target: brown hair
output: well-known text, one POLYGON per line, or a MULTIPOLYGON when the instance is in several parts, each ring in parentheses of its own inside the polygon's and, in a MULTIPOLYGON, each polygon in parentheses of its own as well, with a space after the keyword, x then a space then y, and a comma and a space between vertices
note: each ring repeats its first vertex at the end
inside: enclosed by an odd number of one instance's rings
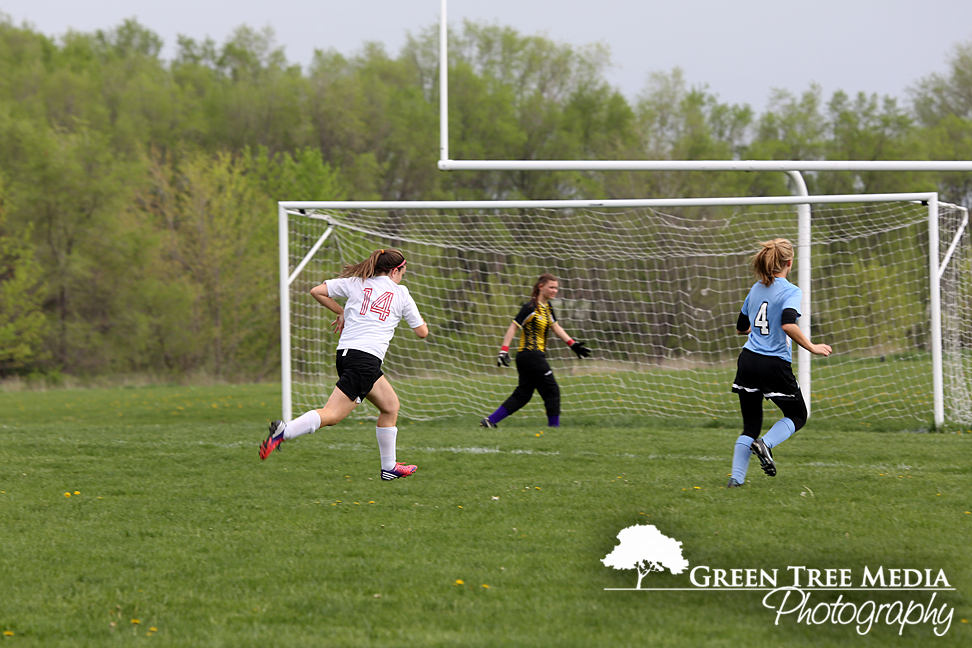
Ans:
POLYGON ((537 305, 541 286, 552 281, 558 281, 557 277, 549 273, 542 273, 533 287, 531 297, 531 302, 533 305, 537 305))
POLYGON ((375 251, 365 260, 357 264, 349 264, 345 266, 338 278, 355 277, 366 279, 377 275, 386 274, 404 264, 405 260, 403 253, 395 249, 381 249, 375 251))
POLYGON ((759 282, 768 287, 773 283, 776 274, 781 273, 788 262, 794 258, 793 246, 787 239, 779 238, 773 240, 762 242, 761 247, 751 259, 751 268, 759 282))

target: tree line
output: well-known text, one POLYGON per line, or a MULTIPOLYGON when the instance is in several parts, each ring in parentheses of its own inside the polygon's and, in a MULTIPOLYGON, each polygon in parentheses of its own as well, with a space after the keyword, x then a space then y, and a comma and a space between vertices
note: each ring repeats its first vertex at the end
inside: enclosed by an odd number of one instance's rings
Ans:
MULTIPOLYGON (((179 36, 174 59, 163 60, 161 37, 132 19, 110 29, 51 38, 0 16, 0 361, 0 375, 113 375, 140 372, 176 377, 203 375, 229 380, 261 380, 279 370, 275 202, 282 199, 359 200, 610 198, 788 194, 785 174, 686 172, 438 172, 438 26, 410 36, 397 56, 370 42, 353 56, 320 49, 306 68, 288 61, 270 31, 240 26, 221 44, 179 36)), ((512 28, 468 22, 450 34, 450 152, 455 159, 972 159, 972 41, 954 46, 946 72, 915 80, 907 100, 838 91, 827 99, 816 85, 799 94, 776 90, 762 115, 746 105, 725 105, 704 86, 690 86, 679 69, 652 74, 639 96, 629 100, 604 79, 610 55, 604 45, 573 46, 519 33, 512 28)), ((972 203, 972 175, 956 173, 862 173, 808 173, 811 193, 841 193, 939 190, 948 202, 972 203)))

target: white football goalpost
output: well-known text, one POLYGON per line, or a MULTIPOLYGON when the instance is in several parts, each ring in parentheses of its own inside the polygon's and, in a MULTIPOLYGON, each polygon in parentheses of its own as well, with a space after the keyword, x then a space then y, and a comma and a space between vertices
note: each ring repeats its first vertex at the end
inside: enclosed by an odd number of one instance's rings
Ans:
MULTIPOLYGON (((913 427, 972 422, 969 393, 970 267, 966 209, 939 203, 937 193, 583 201, 279 202, 283 418, 323 405, 335 382, 333 365, 337 336, 330 333, 331 314, 309 297, 309 289, 380 247, 400 247, 411 263, 406 282, 428 322, 432 335, 420 342, 404 330, 395 338, 384 368, 401 396, 403 416, 417 420, 460 415, 484 416, 501 403, 516 384, 515 371, 495 368, 495 354, 502 334, 540 272, 551 271, 560 278, 563 298, 554 303, 565 329, 594 348, 594 357, 581 361, 555 344, 550 353, 564 392, 564 420, 571 416, 630 416, 683 419, 735 419, 738 406, 729 388, 742 338, 733 334, 736 316, 752 280, 747 262, 758 241, 785 235, 797 244, 796 277, 804 291, 804 313, 814 312, 813 340, 835 345, 835 356, 816 363, 812 384, 808 358, 799 358, 798 373, 807 399, 820 406, 819 416, 849 419, 864 426, 892 423, 913 427)), ((374 413, 359 407, 358 417, 374 413)))
POLYGON ((786 235, 797 243, 797 281, 804 293, 800 326, 816 340, 835 344, 836 355, 818 364, 811 383, 811 354, 799 348, 797 373, 807 399, 825 406, 820 414, 866 425, 891 420, 919 427, 924 423, 971 425, 972 273, 966 209, 939 203, 935 193, 809 197, 800 171, 972 171, 970 161, 602 160, 453 160, 449 158, 447 0, 440 0, 440 170, 773 171, 789 173, 795 184, 797 197, 587 201, 457 202, 279 202, 283 417, 321 404, 333 385, 333 337, 327 336, 327 315, 305 291, 380 246, 400 245, 413 263, 409 284, 434 332, 424 344, 399 335, 385 368, 402 395, 404 415, 415 419, 488 412, 511 391, 511 377, 491 366, 497 340, 539 272, 554 271, 564 289, 558 312, 574 337, 591 341, 597 358, 588 363, 571 362, 570 354, 551 353, 565 365, 556 370, 565 389, 578 393, 579 413, 668 417, 737 416, 734 400, 723 393, 741 340, 727 332, 750 283, 744 262, 758 240, 786 235), (567 236, 538 242, 528 234, 539 222, 549 234, 569 224, 567 236))

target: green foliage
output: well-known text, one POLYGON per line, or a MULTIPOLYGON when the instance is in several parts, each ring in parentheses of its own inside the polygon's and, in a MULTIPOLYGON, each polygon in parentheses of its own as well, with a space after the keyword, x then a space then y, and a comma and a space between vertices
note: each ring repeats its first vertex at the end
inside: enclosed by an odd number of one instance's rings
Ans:
POLYGON ((18 235, 7 229, 5 216, 4 187, 0 181, 0 377, 23 371, 43 360, 45 355, 43 345, 48 324, 42 308, 45 291, 40 266, 35 260, 30 240, 30 229, 26 230, 23 235, 18 235))
MULTIPOLYGON (((270 297, 228 299, 233 280, 249 281, 272 294, 274 201, 282 199, 438 199, 595 198, 784 194, 788 191, 784 174, 692 173, 498 172, 440 173, 438 169, 438 29, 433 26, 410 38, 398 54, 368 42, 353 56, 319 50, 306 70, 288 61, 270 29, 237 28, 222 43, 179 36, 174 60, 161 60, 162 38, 133 19, 90 33, 70 32, 53 39, 0 18, 0 172, 6 179, 7 236, 32 249, 42 283, 47 355, 32 354, 22 369, 90 374, 138 371, 264 374, 273 364, 270 297), (188 261, 186 254, 205 248, 202 258, 188 261), (219 305, 203 304, 216 293, 219 305)), ((572 46, 497 25, 466 23, 450 35, 450 156, 457 159, 972 159, 972 114, 968 100, 972 43, 957 44, 946 74, 933 74, 913 85, 908 107, 884 97, 835 93, 828 102, 816 86, 801 94, 776 93, 764 115, 755 115, 749 106, 724 104, 704 86, 690 86, 679 69, 654 74, 633 102, 605 81, 611 57, 606 45, 572 46)), ((970 202, 972 183, 968 174, 835 174, 808 175, 811 192, 830 192, 940 189, 946 201, 970 202)))

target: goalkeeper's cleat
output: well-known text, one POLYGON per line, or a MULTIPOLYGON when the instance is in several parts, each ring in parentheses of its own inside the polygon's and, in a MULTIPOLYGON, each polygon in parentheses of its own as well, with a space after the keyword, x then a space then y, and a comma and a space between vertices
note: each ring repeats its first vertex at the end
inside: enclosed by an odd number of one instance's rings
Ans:
POLYGON ((752 452, 759 459, 762 469, 767 476, 776 476, 777 471, 770 448, 768 448, 762 439, 757 439, 752 442, 751 448, 752 452))
POLYGON ((743 486, 743 483, 741 483, 737 482, 734 478, 730 478, 730 479, 727 484, 726 488, 732 489, 733 488, 738 488, 743 486))
POLYGON ((286 426, 281 420, 276 420, 270 423, 269 430, 269 437, 260 445, 259 454, 261 460, 265 460, 271 453, 278 449, 280 445, 284 440, 284 431, 286 426))
POLYGON ((489 418, 485 418, 480 421, 479 425, 482 427, 492 429, 498 428, 498 425, 490 420, 489 418))
POLYGON ((380 475, 382 480, 391 480, 399 478, 403 478, 411 475, 417 470, 417 466, 413 465, 406 465, 401 462, 396 462, 395 467, 391 470, 382 469, 380 475))

